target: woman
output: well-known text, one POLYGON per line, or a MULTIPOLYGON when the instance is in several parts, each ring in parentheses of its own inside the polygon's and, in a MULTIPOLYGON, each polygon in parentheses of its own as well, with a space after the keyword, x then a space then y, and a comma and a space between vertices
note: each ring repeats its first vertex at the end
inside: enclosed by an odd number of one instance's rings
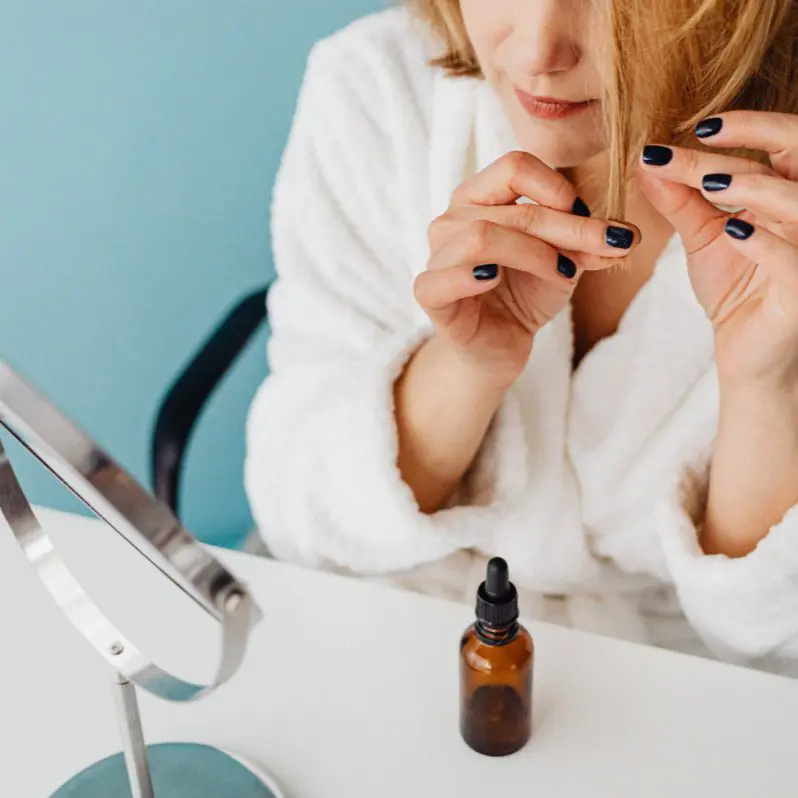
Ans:
POLYGON ((798 322, 798 73, 798 7, 790 0, 685 0, 651 4, 634 0, 416 0, 411 6, 367 18, 315 46, 274 196, 273 237, 279 280, 270 298, 272 372, 250 412, 247 486, 258 525, 275 555, 316 566, 385 578, 413 589, 471 601, 488 555, 509 559, 525 615, 784 673, 798 673, 798 322))

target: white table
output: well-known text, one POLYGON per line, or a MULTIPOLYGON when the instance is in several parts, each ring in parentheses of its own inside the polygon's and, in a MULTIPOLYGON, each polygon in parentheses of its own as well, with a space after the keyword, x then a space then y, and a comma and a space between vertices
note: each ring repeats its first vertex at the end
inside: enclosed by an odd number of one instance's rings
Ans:
MULTIPOLYGON (((511 796, 558 798, 786 797, 798 794, 798 682, 539 624, 528 624, 538 644, 535 735, 523 753, 497 761, 470 752, 458 737, 458 637, 473 615, 470 608, 340 577, 311 572, 241 554, 220 555, 250 585, 266 616, 254 634, 247 662, 233 682, 206 701, 190 706, 170 705, 143 695, 142 710, 149 741, 188 740, 212 743, 260 763, 276 777, 290 798, 477 798, 511 796)), ((119 749, 106 666, 63 619, 17 549, 9 531, 0 522, 0 593, 3 633, 0 688, 0 794, 5 798, 44 798, 81 767, 119 749)), ((80 578, 94 571, 93 585, 126 631, 137 620, 146 650, 164 651, 164 665, 185 665, 182 676, 200 676, 185 663, 189 650, 207 649, 210 640, 194 609, 180 602, 133 561, 127 548, 97 523, 44 510, 39 515, 69 555, 80 578), (168 601, 169 613, 155 610, 160 600, 168 601), (169 620, 183 624, 178 635, 169 620)))

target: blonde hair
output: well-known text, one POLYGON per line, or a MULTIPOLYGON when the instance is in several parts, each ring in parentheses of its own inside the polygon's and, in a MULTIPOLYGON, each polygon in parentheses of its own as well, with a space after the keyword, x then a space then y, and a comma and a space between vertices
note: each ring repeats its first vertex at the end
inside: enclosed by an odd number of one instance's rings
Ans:
MULTIPOLYGON (((691 129, 701 119, 726 110, 741 109, 798 113, 798 3, 794 0, 599 0, 604 6, 607 41, 606 59, 608 70, 604 101, 605 125, 610 151, 610 172, 605 207, 599 210, 614 219, 623 217, 627 181, 644 144, 650 141, 690 147, 699 147, 691 129)), ((454 76, 481 76, 481 70, 467 34, 458 0, 407 0, 410 6, 427 21, 443 45, 443 54, 433 62, 454 76)), ((762 153, 739 150, 734 152, 762 162, 767 158, 762 153)))

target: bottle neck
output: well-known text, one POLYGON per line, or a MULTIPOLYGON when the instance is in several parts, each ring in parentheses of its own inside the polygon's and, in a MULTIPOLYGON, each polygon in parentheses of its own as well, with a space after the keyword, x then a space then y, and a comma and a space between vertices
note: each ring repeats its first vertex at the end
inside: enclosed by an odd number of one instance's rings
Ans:
POLYGON ((519 630, 519 623, 516 621, 504 626, 495 626, 489 625, 482 621, 477 620, 475 624, 475 630, 478 638, 484 643, 495 646, 500 646, 509 644, 517 637, 519 630))

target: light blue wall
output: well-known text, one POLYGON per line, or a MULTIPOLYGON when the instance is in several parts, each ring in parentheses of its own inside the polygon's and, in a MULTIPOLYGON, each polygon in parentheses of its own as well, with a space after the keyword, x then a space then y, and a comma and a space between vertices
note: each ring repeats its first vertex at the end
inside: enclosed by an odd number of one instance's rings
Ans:
MULTIPOLYGON (((66 409, 140 479, 148 479, 148 442, 158 401, 179 366, 225 310, 245 292, 265 282, 271 272, 267 224, 270 187, 285 140, 307 52, 313 41, 360 15, 384 6, 382 0, 141 0, 0 0, 0 353, 66 409)), ((187 525, 207 540, 219 540, 248 528, 250 519, 241 482, 244 416, 252 393, 266 370, 262 337, 211 405, 192 447, 184 492, 187 525)), ((24 467, 21 471, 34 501, 57 506, 73 506, 63 490, 24 467)))

